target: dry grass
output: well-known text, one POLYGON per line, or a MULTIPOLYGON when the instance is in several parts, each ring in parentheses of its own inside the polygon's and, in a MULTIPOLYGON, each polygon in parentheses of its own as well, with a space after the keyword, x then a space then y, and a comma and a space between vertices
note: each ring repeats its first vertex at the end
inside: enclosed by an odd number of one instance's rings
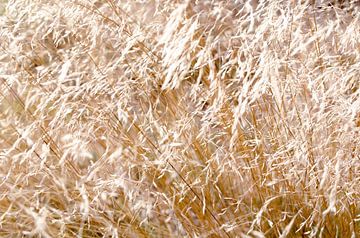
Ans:
POLYGON ((45 0, 11 0, 0 22, 0 233, 1 237, 267 237, 355 237, 360 234, 360 84, 360 12, 357 0, 350 5, 329 4, 325 1, 313 3, 302 1, 197 1, 154 0, 150 1, 78 0, 67 1, 45 0))

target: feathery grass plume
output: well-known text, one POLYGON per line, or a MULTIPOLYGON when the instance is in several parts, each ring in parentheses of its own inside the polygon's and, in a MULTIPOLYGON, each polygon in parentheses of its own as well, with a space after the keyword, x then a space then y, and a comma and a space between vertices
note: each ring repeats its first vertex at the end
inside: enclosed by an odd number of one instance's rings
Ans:
POLYGON ((104 0, 78 0, 68 1, 46 0, 9 0, 0 24, 0 236, 83 237, 281 237, 356 237, 360 232, 360 89, 360 14, 358 1, 242 1, 104 0))

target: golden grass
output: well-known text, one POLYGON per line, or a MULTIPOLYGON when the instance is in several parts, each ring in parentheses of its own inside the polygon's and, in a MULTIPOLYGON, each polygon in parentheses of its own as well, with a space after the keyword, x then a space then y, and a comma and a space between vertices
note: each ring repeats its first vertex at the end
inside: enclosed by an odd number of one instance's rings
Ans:
POLYGON ((360 234, 360 92, 359 88, 360 62, 360 18, 358 1, 343 5, 314 1, 175 1, 171 0, 153 1, 76 0, 70 1, 40 0, 13 0, 8 3, 6 13, 0 20, 0 237, 298 237, 355 237, 360 234))

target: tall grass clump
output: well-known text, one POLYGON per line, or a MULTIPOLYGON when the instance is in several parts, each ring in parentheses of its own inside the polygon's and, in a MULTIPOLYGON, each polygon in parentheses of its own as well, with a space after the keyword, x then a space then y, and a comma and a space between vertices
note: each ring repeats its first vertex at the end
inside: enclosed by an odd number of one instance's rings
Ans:
POLYGON ((192 1, 158 0, 154 1, 116 0, 10 0, 0 20, 0 237, 357 237, 360 233, 360 12, 359 1, 264 1, 214 0, 192 1))

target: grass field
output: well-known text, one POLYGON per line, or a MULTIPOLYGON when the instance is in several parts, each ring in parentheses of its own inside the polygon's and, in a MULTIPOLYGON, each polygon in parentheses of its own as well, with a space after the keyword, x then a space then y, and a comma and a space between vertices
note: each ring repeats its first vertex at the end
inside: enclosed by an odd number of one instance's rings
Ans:
POLYGON ((79 0, 67 1, 45 0, 11 0, 0 18, 0 237, 347 237, 356 238, 360 233, 360 10, 358 1, 244 1, 120 0, 79 0))

